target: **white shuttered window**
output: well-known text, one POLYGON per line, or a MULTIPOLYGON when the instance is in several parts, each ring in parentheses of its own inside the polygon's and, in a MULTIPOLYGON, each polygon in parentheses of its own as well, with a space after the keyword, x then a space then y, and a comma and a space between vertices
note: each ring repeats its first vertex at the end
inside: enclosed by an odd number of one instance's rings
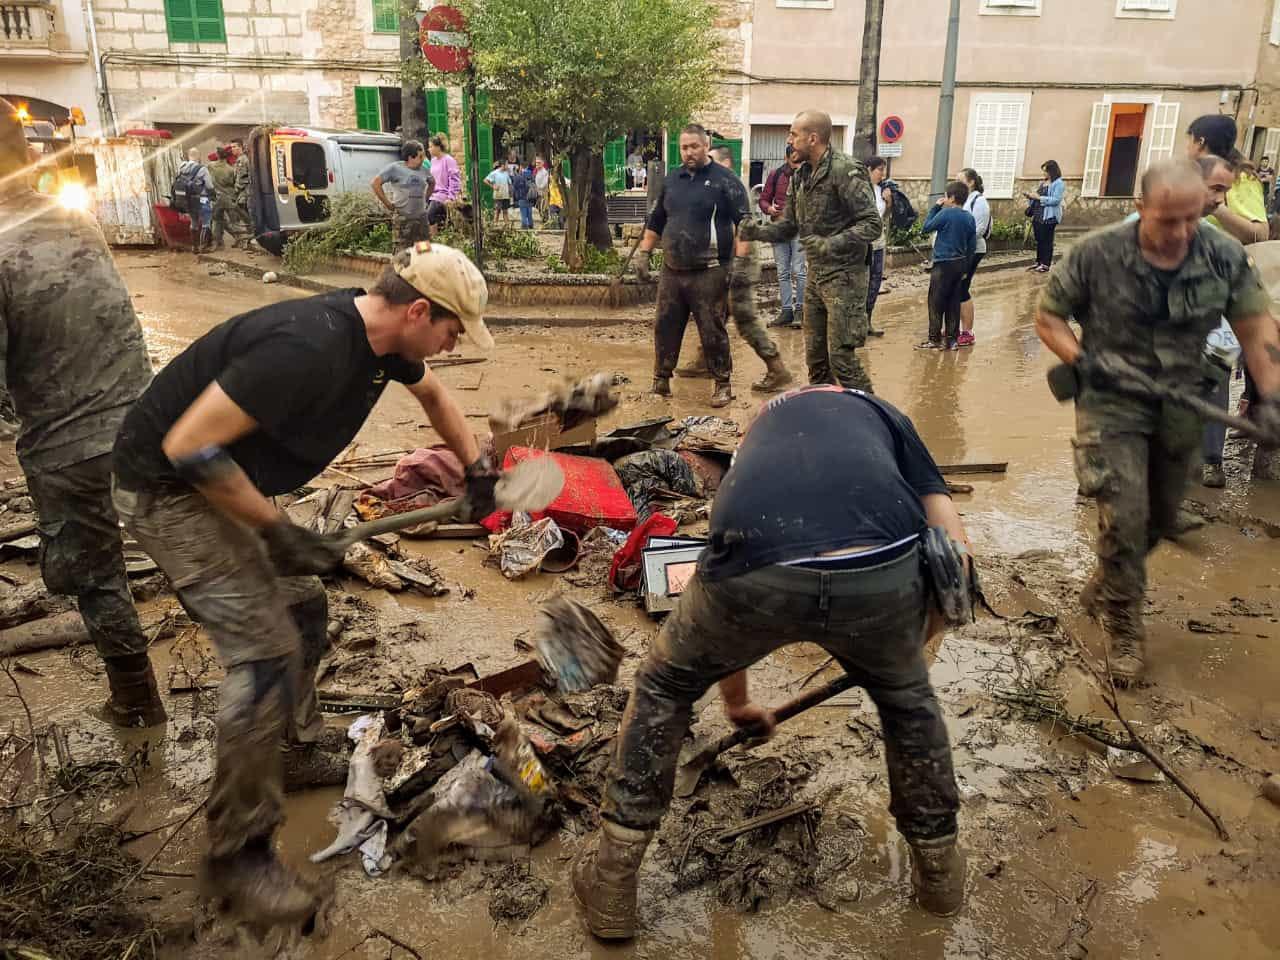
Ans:
POLYGON ((1177 0, 1117 0, 1116 17, 1129 17, 1163 19, 1171 19, 1176 15, 1177 0))
POLYGON ((1013 198, 1015 181, 1021 169, 1024 156, 1030 103, 1030 94, 989 94, 975 93, 971 101, 965 165, 973 168, 983 177, 986 196, 993 199, 1013 198))
POLYGON ((1163 161, 1172 159, 1177 138, 1180 103, 1160 103, 1155 105, 1151 129, 1151 137, 1147 160, 1147 166, 1163 161))
POLYGON ((1111 109, 1110 103, 1093 103, 1088 143, 1087 144, 1081 193, 1082 197, 1099 197, 1102 175, 1107 151, 1111 109))
POLYGON ((1269 39, 1271 44, 1276 45, 1280 45, 1280 0, 1275 0, 1275 5, 1273 8, 1269 39))
POLYGON ((981 0, 980 13, 985 14, 1030 15, 1039 15, 1041 11, 1041 0, 981 0))

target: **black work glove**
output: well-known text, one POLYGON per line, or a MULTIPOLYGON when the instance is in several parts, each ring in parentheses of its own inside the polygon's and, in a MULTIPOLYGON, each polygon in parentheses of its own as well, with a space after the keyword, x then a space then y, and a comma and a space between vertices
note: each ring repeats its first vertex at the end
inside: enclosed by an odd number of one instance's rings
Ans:
POLYGON ((762 225, 752 218, 747 218, 740 223, 738 229, 738 235, 741 240, 748 241, 757 241, 761 239, 761 235, 762 225))
POLYGON ((1249 417, 1263 435, 1261 442, 1269 446, 1280 446, 1280 396, 1273 395, 1249 406, 1249 417))
POLYGON ((495 491, 500 472, 494 465, 491 458, 487 456, 482 456, 465 469, 466 491, 458 512, 459 519, 463 522, 472 523, 488 516, 496 510, 495 491))
POLYGON ((646 251, 637 251, 635 265, 635 272, 638 279, 645 282, 649 282, 652 278, 650 259, 650 254, 646 251))
POLYGON ((339 543, 336 536, 321 534, 293 523, 286 519, 279 521, 261 529, 260 533, 266 543, 268 555, 280 576, 320 575, 330 573, 340 565, 347 548, 339 543))

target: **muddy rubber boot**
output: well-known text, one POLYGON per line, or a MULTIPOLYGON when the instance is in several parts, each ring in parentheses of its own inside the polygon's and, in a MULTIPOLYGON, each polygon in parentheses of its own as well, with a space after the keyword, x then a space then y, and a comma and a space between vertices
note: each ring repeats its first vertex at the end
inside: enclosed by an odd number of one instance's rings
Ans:
POLYGON ((104 662, 111 695, 101 710, 102 718, 117 726, 129 728, 144 728, 163 725, 167 720, 167 715, 159 693, 152 665, 145 654, 107 659, 104 662), (143 664, 140 669, 137 665, 138 659, 143 664))
POLYGON ((751 385, 751 389, 756 392, 765 393, 777 392, 794 381, 794 376, 786 367, 780 356, 775 356, 766 360, 766 375, 759 381, 751 385))
POLYGON ((957 847, 956 834, 937 839, 909 841, 912 858, 912 882, 917 902, 923 909, 936 916, 947 917, 957 914, 964 903, 964 864, 957 847))
POLYGON ((709 404, 713 408, 721 408, 727 406, 734 398, 730 384, 726 382, 722 383, 717 383, 716 387, 710 399, 709 404))
POLYGON ((596 937, 606 940, 630 939, 635 936, 637 923, 638 871, 646 849, 652 837, 652 832, 629 829, 605 820, 602 825, 598 848, 581 853, 572 867, 572 881, 574 893, 589 928, 596 937))
POLYGON ((671 391, 669 378, 655 377, 650 390, 651 394, 663 397, 671 397, 671 391))
POLYGON ((793 308, 782 308, 778 317, 768 323, 767 327, 791 327, 795 322, 795 314, 793 308))
POLYGON ((706 364, 705 356, 701 348, 698 348, 694 359, 683 367, 679 367, 674 370, 675 375, 684 378, 698 378, 707 379, 713 377, 706 364))
POLYGON ((1202 485, 1208 488, 1220 489, 1226 487, 1226 478, 1225 473, 1221 464, 1205 463, 1202 468, 1202 477, 1201 481, 1202 485))
POLYGON ((344 751, 327 749, 324 745, 318 744, 289 744, 283 751, 283 787, 286 792, 346 784, 350 759, 344 751))
POLYGON ((1120 633, 1116 632, 1108 635, 1109 651, 1109 661, 1112 678, 1117 688, 1127 688, 1139 683, 1145 670, 1144 645, 1143 639, 1128 632, 1120 633))
POLYGON ((279 861, 272 850, 261 842, 256 842, 230 857, 207 858, 202 866, 199 881, 201 895, 215 902, 221 910, 244 922, 269 926, 301 923, 314 915, 321 905, 321 897, 296 872, 279 861))

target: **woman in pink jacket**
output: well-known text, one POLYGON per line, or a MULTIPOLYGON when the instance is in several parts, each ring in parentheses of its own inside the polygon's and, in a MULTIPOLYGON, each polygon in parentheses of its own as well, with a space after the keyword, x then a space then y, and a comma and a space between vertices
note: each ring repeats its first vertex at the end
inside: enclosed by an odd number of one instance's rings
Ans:
POLYGON ((448 142, 444 134, 436 134, 430 138, 428 150, 431 156, 431 173, 434 179, 435 188, 428 205, 427 214, 430 236, 434 238, 442 224, 446 221, 447 205, 460 199, 462 192, 462 179, 459 166, 448 150, 448 142))

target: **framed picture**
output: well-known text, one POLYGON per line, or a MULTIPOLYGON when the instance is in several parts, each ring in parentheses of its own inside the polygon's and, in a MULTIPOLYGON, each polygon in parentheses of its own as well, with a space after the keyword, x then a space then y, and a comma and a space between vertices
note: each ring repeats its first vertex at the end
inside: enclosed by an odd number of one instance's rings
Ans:
POLYGON ((705 546, 704 542, 699 541, 668 547, 649 547, 642 552, 642 566, 643 574, 642 589, 646 611, 651 614, 664 613, 674 609, 679 595, 684 592, 696 570, 697 560, 705 546))

